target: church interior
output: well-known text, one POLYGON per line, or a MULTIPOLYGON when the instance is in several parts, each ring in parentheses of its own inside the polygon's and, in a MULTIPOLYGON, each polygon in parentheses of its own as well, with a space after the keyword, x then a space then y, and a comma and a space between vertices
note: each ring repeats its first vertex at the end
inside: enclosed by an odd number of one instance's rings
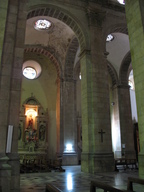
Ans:
MULTIPOLYGON (((91 180, 105 183, 122 190, 126 190, 128 177, 137 177, 144 185, 144 105, 143 101, 144 85, 144 78, 143 74, 144 68, 144 0, 79 0, 75 1, 69 0, 6 0, 0 3, 0 22, 1 26, 0 37, 0 130, 0 192, 18 192, 45 191, 47 183, 51 183, 56 187, 55 191, 86 192, 90 191, 91 180)), ((135 184, 133 190, 143 192, 143 186, 135 184)))

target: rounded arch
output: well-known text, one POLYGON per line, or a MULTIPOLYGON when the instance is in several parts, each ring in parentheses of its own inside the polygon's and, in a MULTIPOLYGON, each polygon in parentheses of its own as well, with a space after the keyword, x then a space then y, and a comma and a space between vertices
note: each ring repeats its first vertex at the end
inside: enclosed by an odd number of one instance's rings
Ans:
POLYGON ((58 77, 62 77, 62 67, 60 63, 59 61, 58 63, 58 59, 51 53, 50 52, 50 51, 43 49, 45 48, 33 47, 27 47, 26 49, 25 47, 24 53, 28 53, 29 52, 43 55, 49 58, 52 62, 52 64, 53 62, 56 68, 57 74, 58 77))
POLYGON ((87 46, 86 40, 87 34, 84 33, 84 28, 82 31, 82 28, 75 17, 69 12, 59 7, 57 7, 53 5, 43 5, 41 8, 37 7, 34 8, 28 12, 27 19, 38 16, 47 16, 52 17, 59 20, 63 22, 71 28, 74 32, 77 37, 78 40, 80 45, 81 51, 85 50, 87 46))
POLYGON ((74 68, 74 78, 76 81, 79 77, 80 71, 81 73, 80 68, 80 61, 79 59, 74 68))
POLYGON ((129 69, 131 62, 131 55, 130 51, 129 51, 124 58, 121 65, 119 75, 119 80, 120 84, 124 84, 128 85, 128 81, 129 69))
POLYGON ((78 41, 78 40, 75 36, 71 42, 71 43, 68 49, 66 59, 64 71, 64 77, 66 80, 70 80, 74 78, 74 63, 75 59, 79 44, 78 41))
POLYGON ((118 77, 116 72, 114 68, 111 64, 111 63, 108 62, 107 64, 107 68, 110 76, 112 80, 112 86, 114 86, 118 84, 118 77))
POLYGON ((115 24, 111 25, 105 29, 104 34, 105 40, 109 34, 114 33, 123 33, 128 35, 128 31, 126 23, 117 23, 119 24, 115 24))

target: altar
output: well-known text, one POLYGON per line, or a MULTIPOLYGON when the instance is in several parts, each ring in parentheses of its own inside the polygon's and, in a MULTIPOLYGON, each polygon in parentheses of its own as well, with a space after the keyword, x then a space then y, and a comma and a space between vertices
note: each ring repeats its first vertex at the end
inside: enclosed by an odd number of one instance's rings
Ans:
POLYGON ((22 163, 24 159, 34 160, 35 159, 39 157, 42 157, 47 158, 48 150, 48 111, 44 111, 44 110, 38 101, 35 97, 31 96, 24 102, 21 108, 20 119, 18 130, 18 151, 20 158, 20 163, 22 163))

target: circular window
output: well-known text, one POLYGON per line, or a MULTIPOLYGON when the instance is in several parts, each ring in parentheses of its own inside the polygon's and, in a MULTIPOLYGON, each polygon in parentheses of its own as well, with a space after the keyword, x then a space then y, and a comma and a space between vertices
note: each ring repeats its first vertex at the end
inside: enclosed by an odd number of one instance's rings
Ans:
POLYGON ((125 5, 125 0, 117 0, 119 3, 125 5))
POLYGON ((115 37, 111 34, 110 33, 107 37, 106 42, 109 42, 113 40, 114 38, 115 37))
POLYGON ((37 62, 33 60, 27 60, 29 61, 25 61, 23 64, 23 66, 22 71, 24 76, 28 79, 35 79, 39 77, 41 73, 42 70, 40 64, 37 62))
POLYGON ((36 74, 37 74, 35 69, 31 67, 26 67, 25 69, 24 67, 23 74, 24 76, 29 79, 35 79, 36 78, 36 74))
POLYGON ((41 19, 37 20, 34 24, 34 28, 38 30, 48 30, 51 26, 52 25, 51 22, 45 19, 41 19))

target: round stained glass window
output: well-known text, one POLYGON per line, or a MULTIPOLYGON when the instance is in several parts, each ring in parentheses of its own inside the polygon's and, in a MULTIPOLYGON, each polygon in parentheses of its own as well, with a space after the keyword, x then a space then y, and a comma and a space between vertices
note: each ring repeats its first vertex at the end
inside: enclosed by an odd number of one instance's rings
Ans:
POLYGON ((106 42, 109 42, 113 40, 114 38, 115 37, 111 34, 109 34, 106 39, 106 42))
POLYGON ((117 0, 119 3, 125 5, 125 0, 117 0))
POLYGON ((35 69, 31 67, 25 67, 23 71, 23 75, 28 79, 35 79, 37 74, 35 69))
POLYGON ((51 22, 45 19, 40 19, 36 21, 34 25, 35 29, 40 30, 46 30, 50 28, 51 26, 51 22))

